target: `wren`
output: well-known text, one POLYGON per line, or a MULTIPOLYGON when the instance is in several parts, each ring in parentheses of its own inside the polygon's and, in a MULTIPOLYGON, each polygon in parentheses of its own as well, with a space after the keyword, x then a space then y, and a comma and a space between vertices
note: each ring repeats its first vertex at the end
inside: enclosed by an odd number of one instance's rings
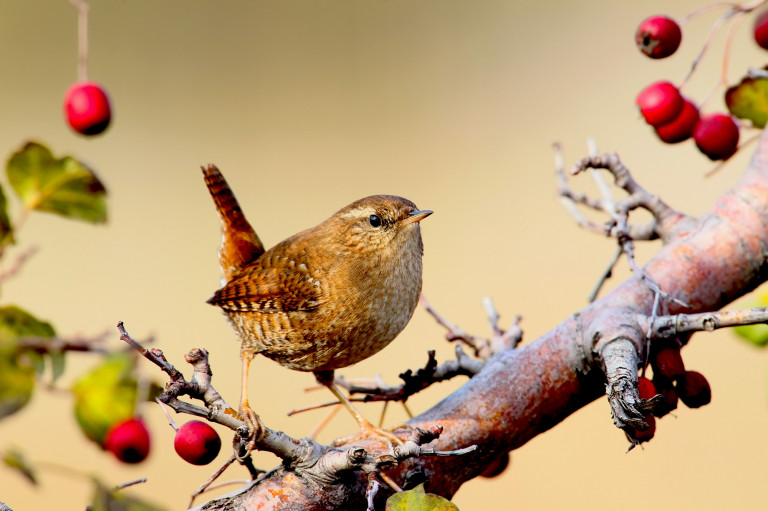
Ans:
POLYGON ((410 200, 390 195, 374 195, 352 202, 321 223, 288 238, 267 251, 247 220, 226 180, 215 166, 209 165, 203 169, 205 181, 222 221, 223 235, 219 258, 225 284, 207 302, 221 308, 239 335, 242 367, 240 414, 252 432, 251 447, 260 428, 257 416, 249 404, 247 394, 248 368, 255 355, 260 354, 290 369, 313 372, 318 382, 327 387, 352 414, 360 426, 363 435, 398 441, 397 437, 370 424, 353 406, 334 384, 333 372, 372 356, 388 345, 408 323, 417 305, 422 285, 422 261, 423 247, 419 222, 433 212, 419 209, 410 200))

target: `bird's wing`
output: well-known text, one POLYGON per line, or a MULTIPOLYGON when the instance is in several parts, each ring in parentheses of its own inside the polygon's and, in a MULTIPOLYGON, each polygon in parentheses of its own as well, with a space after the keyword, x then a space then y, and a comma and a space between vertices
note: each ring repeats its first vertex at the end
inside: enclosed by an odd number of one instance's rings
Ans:
POLYGON ((320 289, 317 281, 311 278, 308 272, 297 269, 291 270, 284 267, 279 269, 255 267, 246 270, 217 291, 208 303, 218 306, 227 311, 237 312, 254 311, 268 313, 298 311, 311 311, 317 307, 320 289))

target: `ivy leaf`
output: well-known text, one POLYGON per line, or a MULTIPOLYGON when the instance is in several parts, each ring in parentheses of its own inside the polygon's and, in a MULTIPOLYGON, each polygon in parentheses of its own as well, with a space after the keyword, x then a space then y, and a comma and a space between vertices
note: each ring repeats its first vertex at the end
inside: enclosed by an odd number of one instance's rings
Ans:
POLYGON ((27 209, 55 213, 65 217, 97 223, 103 223, 107 220, 106 189, 91 169, 81 162, 68 156, 56 160, 48 148, 36 142, 28 142, 22 149, 12 155, 7 164, 7 175, 10 183, 27 209))
POLYGON ((725 102, 731 114, 736 117, 749 120, 758 128, 764 128, 768 119, 768 79, 764 78, 759 78, 745 77, 739 84, 728 89, 725 95, 725 102))
POLYGON ((11 448, 4 453, 3 458, 3 462, 8 466, 18 471, 29 481, 36 486, 38 482, 35 469, 28 461, 21 451, 16 448, 11 448))
POLYGON ((79 424, 86 437, 101 446, 108 429, 117 422, 128 419, 134 416, 137 393, 137 380, 133 377, 134 361, 132 354, 117 354, 107 358, 98 366, 78 379, 73 388, 75 399, 74 413, 79 424))
POLYGON ((43 361, 40 355, 32 351, 21 348, 18 342, 20 338, 31 336, 43 338, 49 338, 55 336, 55 331, 49 323, 40 320, 19 308, 11 305, 0 308, 0 418, 13 414, 27 404, 31 398, 35 384, 35 373, 42 371, 43 361))
POLYGON ((386 503, 385 511, 459 511, 457 506, 443 497, 437 495, 425 493, 423 483, 418 486, 410 490, 397 493, 391 496, 386 503))
POLYGON ((97 480, 94 480, 95 485, 94 494, 91 505, 87 507, 91 511, 164 511, 164 509, 155 505, 128 495, 121 490, 117 489, 109 489, 102 483, 97 480))

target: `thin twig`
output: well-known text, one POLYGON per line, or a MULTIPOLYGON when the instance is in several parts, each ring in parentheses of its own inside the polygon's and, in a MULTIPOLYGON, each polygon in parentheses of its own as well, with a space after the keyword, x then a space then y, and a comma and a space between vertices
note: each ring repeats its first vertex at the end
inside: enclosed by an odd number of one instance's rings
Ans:
POLYGON ((489 325, 491 331, 494 335, 499 336, 503 335, 503 331, 498 325, 499 320, 500 316, 494 304, 493 299, 489 296, 487 296, 482 299, 482 304, 484 309, 485 309, 489 325))
POLYGON ((237 484, 238 485, 243 485, 251 483, 251 480, 244 480, 246 479, 236 480, 237 479, 223 482, 216 484, 210 485, 197 495, 194 495, 190 501, 189 507, 191 507, 195 498, 201 494, 210 491, 237 484))
POLYGON ((420 297, 420 303, 429 314, 442 326, 447 330, 446 338, 449 342, 460 341, 473 349, 476 355, 485 358, 488 356, 487 352, 490 346, 490 341, 470 334, 461 329, 458 325, 452 323, 445 318, 434 309, 423 294, 420 297))
POLYGON ((613 270, 615 267, 620 257, 623 253, 622 247, 617 247, 613 257, 612 258, 589 297, 587 302, 591 303, 595 301, 601 289, 604 284, 612 275, 613 270))
POLYGON ((652 334, 654 338, 666 338, 685 333, 703 331, 713 331, 717 329, 737 326, 768 323, 768 308, 753 308, 736 310, 720 311, 692 314, 682 314, 662 316, 658 317, 651 323, 650 318, 642 315, 639 319, 645 328, 652 328, 652 334))
POLYGON ((428 352, 428 360, 424 367, 416 371, 408 370, 398 375, 404 382, 397 386, 373 385, 368 386, 354 385, 340 377, 336 378, 336 383, 347 390, 351 394, 365 394, 361 401, 365 402, 376 401, 399 401, 404 402, 412 395, 427 388, 433 384, 450 379, 457 376, 472 376, 480 371, 484 365, 484 361, 472 359, 462 350, 461 345, 456 345, 456 359, 438 365, 435 358, 435 352, 432 350, 428 352))
MULTIPOLYGON (((315 440, 320 433, 330 422, 338 413, 342 408, 342 403, 337 401, 335 407, 331 409, 312 431, 308 437, 315 440)), ((287 414, 289 416, 297 412, 291 409, 287 414)))
POLYGON ((120 339, 122 340, 150 361, 159 367, 168 374, 172 381, 179 381, 184 380, 183 374, 167 361, 162 353, 159 349, 148 350, 132 338, 125 329, 122 320, 116 325, 120 334, 120 339))
POLYGON ((34 245, 28 247, 17 255, 12 264, 0 272, 0 283, 4 282, 17 275, 31 257, 37 253, 38 247, 34 245))
POLYGON ((380 471, 379 476, 390 488, 391 488, 396 492, 401 492, 402 488, 389 477, 386 473, 380 471))
POLYGON ((638 238, 643 239, 652 239, 660 237, 667 242, 695 220, 674 210, 658 197, 649 193, 636 182, 629 171, 621 162, 617 154, 606 154, 601 156, 583 158, 571 169, 570 174, 575 175, 587 169, 606 169, 614 176, 616 186, 622 188, 628 193, 628 197, 616 204, 615 211, 605 210, 612 218, 613 226, 609 233, 616 238, 620 248, 627 257, 631 270, 645 282, 653 293, 658 293, 666 299, 687 308, 684 302, 667 294, 656 283, 637 263, 634 254, 634 240, 638 238), (654 223, 640 230, 628 224, 629 213, 636 208, 644 208, 654 216, 654 223))
POLYGON ((48 338, 44 337, 23 337, 18 342, 18 347, 28 350, 34 351, 40 354, 71 351, 76 352, 89 352, 93 353, 106 354, 110 353, 109 349, 98 344, 103 343, 110 335, 108 331, 93 337, 76 336, 71 338, 53 337, 48 338))
POLYGON ((166 416, 168 420, 169 425, 175 430, 173 431, 177 431, 180 429, 179 428, 167 409, 166 405, 160 400, 156 398, 156 402, 160 405, 161 409, 166 416))
POLYGON ((197 489, 190 497, 188 508, 190 508, 193 506, 195 498, 205 492, 213 489, 211 485, 228 467, 234 463, 237 457, 233 454, 197 489))
POLYGON ((147 478, 143 477, 145 478, 142 478, 126 482, 117 485, 112 489, 116 490, 120 490, 137 484, 147 483, 147 478))

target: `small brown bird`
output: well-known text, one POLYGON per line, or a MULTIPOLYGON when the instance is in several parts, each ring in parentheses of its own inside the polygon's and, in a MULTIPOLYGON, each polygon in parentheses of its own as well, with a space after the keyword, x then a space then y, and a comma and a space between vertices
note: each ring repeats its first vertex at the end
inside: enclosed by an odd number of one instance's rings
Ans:
POLYGON ((205 181, 223 224, 223 238, 219 258, 225 284, 207 302, 222 308, 241 339, 242 383, 239 413, 249 425, 255 438, 258 434, 258 418, 249 405, 247 387, 249 365, 255 354, 261 354, 292 370, 313 372, 318 382, 327 387, 354 416, 364 435, 397 440, 395 436, 372 425, 355 409, 334 383, 333 372, 372 356, 391 342, 408 323, 418 302, 422 284, 422 241, 419 222, 431 214, 430 210, 420 210, 409 200, 397 196, 377 195, 358 200, 338 211, 322 223, 286 239, 267 251, 246 219, 225 179, 215 166, 203 167, 205 181))

